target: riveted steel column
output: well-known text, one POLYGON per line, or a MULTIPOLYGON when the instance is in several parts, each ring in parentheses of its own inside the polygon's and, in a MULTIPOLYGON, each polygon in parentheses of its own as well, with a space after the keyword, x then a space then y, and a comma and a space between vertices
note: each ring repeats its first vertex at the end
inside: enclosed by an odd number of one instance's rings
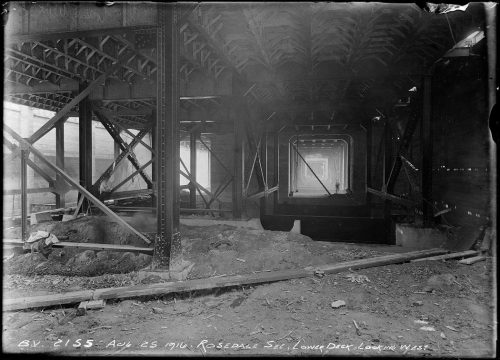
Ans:
MULTIPOLYGON (((373 133, 373 128, 371 119, 369 119, 366 128, 366 188, 372 188, 372 155, 373 133)), ((367 206, 371 206, 371 194, 366 190, 366 200, 367 206)), ((371 207, 370 209, 371 212, 371 207)))
MULTIPOLYGON (((262 135, 261 146, 260 150, 261 152, 260 157, 261 159, 265 188, 262 190, 267 191, 268 189, 268 170, 267 172, 268 164, 268 152, 267 148, 268 142, 268 135, 266 130, 262 135)), ((261 198, 260 203, 260 215, 262 216, 266 214, 267 208, 267 194, 261 198)))
MULTIPOLYGON (((93 184, 92 179, 92 114, 91 103, 88 97, 86 97, 80 102, 79 107, 79 170, 80 184, 90 192, 93 184)), ((86 212, 89 206, 89 202, 84 199, 81 209, 82 212, 86 212)), ((87 87, 87 83, 80 83, 80 93, 87 87)), ((80 199, 81 194, 79 194, 78 199, 80 199)))
MULTIPOLYGON (((191 132, 190 135, 190 173, 193 179, 196 180, 197 153, 197 147, 196 149, 197 139, 197 132, 191 132)), ((190 182, 189 186, 190 196, 190 208, 196 208, 196 185, 190 182)))
POLYGON ((431 92, 432 80, 431 76, 425 75, 423 81, 423 106, 421 127, 422 141, 422 195, 423 201, 421 205, 423 213, 423 223, 425 227, 430 227, 433 222, 432 189, 432 153, 433 151, 431 114, 432 108, 432 103, 431 92))
MULTIPOLYGON (((64 137, 64 129, 65 119, 57 123, 56 128, 56 166, 64 170, 64 154, 65 150, 64 137)), ((57 192, 56 197, 56 208, 65 208, 65 192, 57 192)), ((56 191, 63 191, 63 183, 64 181, 60 174, 56 173, 56 191)))
MULTIPOLYGON (((387 185, 390 179, 392 165, 393 163, 393 141, 390 126, 387 122, 387 119, 384 130, 384 155, 383 178, 383 191, 386 192, 387 190, 387 185)), ((393 227, 392 223, 391 210, 391 200, 384 200, 384 216, 386 224, 386 236, 391 239, 395 236, 392 232, 393 227)))
MULTIPOLYGON (((153 161, 151 165, 151 176, 153 187, 153 192, 151 196, 151 205, 155 210, 157 207, 157 195, 156 191, 157 187, 157 164, 155 152, 151 152, 151 160, 153 161)), ((151 148, 156 151, 157 147, 156 146, 156 123, 157 119, 156 112, 155 108, 152 113, 152 118, 153 124, 151 130, 151 148)))
MULTIPOLYGON (((274 150, 273 159, 274 173, 273 171, 274 177, 274 186, 279 186, 280 184, 279 173, 279 145, 280 147, 279 136, 280 134, 279 131, 274 134, 274 150)), ((279 190, 274 192, 273 203, 273 212, 274 214, 278 213, 279 191, 279 190)))
POLYGON ((242 217, 243 209, 244 170, 244 154, 243 141, 244 134, 243 103, 244 99, 234 99, 236 104, 233 103, 232 107, 233 127, 234 131, 233 164, 234 177, 233 186, 232 202, 233 218, 237 219, 242 217))
MULTIPOLYGON (((21 152, 21 222, 22 240, 25 241, 27 240, 27 200, 28 196, 27 189, 27 165, 28 151, 22 149, 21 152)), ((22 144, 19 145, 22 147, 22 144)))
POLYGON ((178 112, 179 108, 179 83, 178 68, 179 46, 179 30, 177 25, 178 5, 158 3, 157 49, 157 92, 156 145, 157 211, 157 233, 155 241, 152 265, 152 270, 166 270, 175 266, 177 262, 181 260, 181 245, 179 229, 179 128, 178 112))

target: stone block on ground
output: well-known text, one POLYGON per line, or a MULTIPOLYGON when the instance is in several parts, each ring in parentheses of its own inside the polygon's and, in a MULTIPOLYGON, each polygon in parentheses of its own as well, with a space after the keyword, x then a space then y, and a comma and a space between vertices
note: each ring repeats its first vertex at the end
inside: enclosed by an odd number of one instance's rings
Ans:
POLYGON ((35 213, 30 215, 30 225, 34 225, 39 223, 52 221, 52 218, 50 213, 41 213, 37 214, 35 213))
POLYGON ((77 218, 70 214, 63 214, 61 221, 64 222, 76 219, 77 218))
POLYGON ((172 279, 182 281, 187 279, 187 276, 191 270, 194 266, 194 263, 192 262, 181 259, 181 260, 173 264, 170 269, 170 276, 172 279))
POLYGON ((97 299, 99 300, 94 300, 84 301, 79 304, 79 308, 83 308, 88 310, 93 309, 99 309, 104 308, 106 304, 106 300, 104 299, 97 299))

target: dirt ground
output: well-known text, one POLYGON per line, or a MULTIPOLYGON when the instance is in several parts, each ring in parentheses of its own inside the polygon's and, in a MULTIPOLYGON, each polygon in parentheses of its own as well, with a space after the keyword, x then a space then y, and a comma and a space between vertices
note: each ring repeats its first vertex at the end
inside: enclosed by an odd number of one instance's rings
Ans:
MULTIPOLYGON (((427 261, 385 266, 356 271, 359 282, 352 281, 351 272, 220 290, 177 294, 120 301, 108 301, 104 309, 90 310, 83 316, 76 316, 77 305, 3 313, 3 350, 7 352, 45 352, 80 354, 248 355, 253 354, 284 355, 337 355, 493 357, 493 326, 492 265, 490 259, 469 266, 453 261, 443 262, 427 261), (336 309, 331 303, 339 300, 346 303, 336 309)), ((181 227, 184 258, 195 264, 188 276, 189 279, 249 273, 265 270, 292 269, 313 265, 341 262, 391 253, 408 251, 399 247, 316 242, 303 235, 278 232, 239 229, 218 225, 207 227, 181 227)), ((3 290, 5 299, 70 291, 139 284, 137 271, 150 263, 150 256, 129 253, 68 251, 54 250, 48 260, 37 254, 17 255, 4 262, 3 290)), ((72 222, 41 224, 31 230, 44 228, 60 236, 67 234, 74 241, 134 243, 111 224, 90 218, 83 218, 72 222)), ((13 232, 3 237, 16 237, 13 232)))

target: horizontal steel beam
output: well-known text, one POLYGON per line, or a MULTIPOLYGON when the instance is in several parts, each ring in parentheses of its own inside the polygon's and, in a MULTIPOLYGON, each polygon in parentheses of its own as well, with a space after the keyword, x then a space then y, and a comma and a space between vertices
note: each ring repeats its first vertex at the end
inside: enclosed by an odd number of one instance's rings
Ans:
POLYGON ((11 44, 18 44, 35 41, 55 40, 79 38, 84 37, 95 37, 109 35, 123 35, 135 33, 139 31, 152 30, 156 27, 152 23, 151 25, 137 26, 96 29, 91 29, 75 31, 63 31, 43 32, 23 34, 8 33, 8 36, 5 37, 5 42, 4 46, 7 46, 11 44))

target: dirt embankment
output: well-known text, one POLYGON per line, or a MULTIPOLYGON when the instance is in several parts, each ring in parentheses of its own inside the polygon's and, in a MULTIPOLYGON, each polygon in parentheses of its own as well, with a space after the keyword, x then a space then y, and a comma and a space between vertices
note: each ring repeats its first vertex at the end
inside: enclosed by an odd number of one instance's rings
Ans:
MULTIPOLYGON (((183 258, 193 263, 193 267, 188 275, 189 279, 223 275, 249 274, 256 271, 289 269, 350 260, 379 255, 384 252, 353 247, 343 248, 331 243, 315 242, 305 235, 284 232, 260 230, 240 229, 226 225, 219 225, 200 227, 181 225, 181 235, 183 258)), ((135 272, 148 266, 151 262, 151 256, 132 252, 122 252, 83 250, 67 248, 59 249, 54 248, 48 258, 36 253, 20 254, 4 262, 4 269, 6 274, 33 275, 52 275, 82 277, 94 277, 109 274, 130 274, 128 283, 135 283, 135 272)), ((38 224, 31 227, 29 231, 46 230, 60 237, 68 237, 63 241, 117 244, 144 246, 140 239, 126 231, 120 224, 110 221, 103 217, 93 217, 89 216, 66 222, 54 222, 38 224)), ((135 217, 132 224, 140 230, 146 232, 154 228, 151 219, 147 217, 135 217)), ((19 230, 15 229, 4 237, 16 237, 19 230)))

